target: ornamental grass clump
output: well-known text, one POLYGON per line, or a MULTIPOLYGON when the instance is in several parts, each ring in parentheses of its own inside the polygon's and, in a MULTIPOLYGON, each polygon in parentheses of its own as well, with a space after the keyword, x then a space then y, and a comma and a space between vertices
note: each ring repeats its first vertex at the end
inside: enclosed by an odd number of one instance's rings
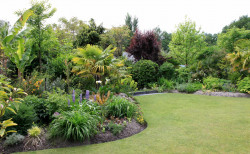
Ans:
POLYGON ((126 99, 118 96, 113 96, 112 99, 107 102, 106 110, 107 112, 107 117, 109 117, 113 116, 118 118, 129 117, 127 118, 132 118, 135 114, 137 110, 137 106, 134 104, 130 102, 126 99))
POLYGON ((33 126, 30 130, 29 128, 28 131, 29 136, 34 137, 38 137, 41 133, 41 129, 37 126, 33 126))
POLYGON ((88 139, 97 133, 98 129, 97 124, 98 126, 99 121, 98 117, 94 115, 92 115, 86 112, 80 111, 68 111, 70 112, 65 112, 63 113, 59 116, 51 123, 49 132, 51 138, 60 137, 61 137, 68 140, 79 141, 83 141, 86 139, 88 139))
POLYGON ((37 126, 32 126, 32 128, 28 129, 28 138, 24 146, 24 149, 28 149, 31 146, 36 147, 34 148, 41 146, 42 146, 43 142, 41 138, 41 137, 43 130, 41 129, 37 126))

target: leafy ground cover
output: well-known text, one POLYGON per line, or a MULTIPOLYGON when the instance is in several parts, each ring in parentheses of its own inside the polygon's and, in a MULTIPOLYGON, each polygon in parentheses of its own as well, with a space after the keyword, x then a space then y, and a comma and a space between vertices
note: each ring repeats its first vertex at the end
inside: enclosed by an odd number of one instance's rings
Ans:
POLYGON ((43 150, 44 151, 28 152, 31 153, 47 153, 45 154, 56 153, 250 153, 250 144, 249 140, 250 136, 250 98, 233 98, 221 97, 205 96, 182 94, 157 94, 155 95, 136 96, 137 100, 139 101, 144 112, 144 116, 148 123, 147 129, 140 133, 128 138, 112 142, 67 148, 43 150))

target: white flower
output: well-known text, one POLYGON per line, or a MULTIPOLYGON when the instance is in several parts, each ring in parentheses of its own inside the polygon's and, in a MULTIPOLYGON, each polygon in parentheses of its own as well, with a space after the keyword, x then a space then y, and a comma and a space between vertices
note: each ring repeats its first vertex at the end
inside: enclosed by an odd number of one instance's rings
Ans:
POLYGON ((106 80, 105 84, 109 83, 110 79, 106 79, 106 80))
POLYGON ((100 81, 96 81, 96 84, 101 84, 103 82, 99 80, 100 81))

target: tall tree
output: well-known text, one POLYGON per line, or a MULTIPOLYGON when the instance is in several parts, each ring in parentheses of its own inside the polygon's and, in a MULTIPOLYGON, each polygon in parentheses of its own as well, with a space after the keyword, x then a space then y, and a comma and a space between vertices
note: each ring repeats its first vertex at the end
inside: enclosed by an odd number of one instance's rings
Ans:
POLYGON ((76 40, 74 42, 74 46, 77 47, 84 47, 88 44, 95 45, 97 45, 101 39, 100 36, 100 35, 104 33, 105 29, 102 24, 101 24, 97 26, 93 18, 89 21, 89 25, 82 25, 80 31, 76 37, 76 40))
POLYGON ((200 29, 198 29, 197 31, 195 22, 192 22, 189 18, 188 20, 186 19, 184 23, 180 23, 177 28, 177 29, 172 35, 172 39, 169 46, 170 46, 170 55, 178 61, 179 63, 184 64, 185 64, 187 68, 190 65, 194 63, 197 56, 197 53, 201 52, 204 48, 206 43, 205 42, 205 36, 200 31, 200 29))
POLYGON ((159 64, 162 64, 165 60, 165 59, 160 53, 160 42, 158 41, 156 36, 154 32, 152 31, 148 31, 144 33, 142 33, 137 30, 134 35, 129 46, 126 51, 131 55, 133 55, 136 60, 138 61, 142 59, 149 60, 150 60, 159 64))
POLYGON ((228 29, 226 33, 222 33, 218 35, 218 39, 217 43, 219 47, 229 53, 231 53, 235 51, 235 44, 238 40, 243 39, 250 39, 250 30, 247 30, 243 28, 241 29, 235 27, 231 29, 228 29))
POLYGON ((108 47, 110 44, 114 46, 112 47, 116 47, 116 51, 114 53, 115 56, 121 56, 123 51, 125 51, 126 48, 129 44, 131 38, 130 33, 131 33, 130 29, 126 26, 121 26, 123 27, 114 27, 110 29, 110 30, 105 33, 101 35, 101 38, 100 45, 104 48, 108 47))
POLYGON ((82 26, 85 25, 86 25, 83 21, 78 19, 77 17, 73 17, 68 20, 66 18, 62 17, 63 18, 59 18, 60 25, 59 26, 63 31, 64 29, 66 33, 68 33, 71 40, 74 41, 76 40, 76 35, 79 34, 80 31, 82 26))
POLYGON ((245 28, 246 30, 250 30, 250 17, 247 16, 249 15, 246 15, 239 17, 239 19, 235 21, 234 21, 228 25, 224 27, 223 26, 222 33, 226 33, 228 29, 230 29, 234 27, 238 28, 242 29, 240 28, 245 28))
POLYGON ((218 35, 216 34, 205 33, 205 38, 206 36, 205 41, 209 47, 210 46, 216 45, 217 41, 218 35))
POLYGON ((199 53, 198 54, 197 58, 197 62, 192 65, 191 70, 193 72, 192 77, 198 79, 202 80, 204 77, 211 76, 216 77, 223 78, 227 77, 229 69, 226 64, 228 63, 224 63, 223 59, 224 59, 227 53, 223 51, 221 51, 219 47, 215 45, 213 46, 209 46, 205 47, 203 52, 199 53), (223 65, 226 67, 221 67, 219 66, 223 65))
MULTIPOLYGON (((33 29, 31 32, 31 37, 32 37, 34 41, 33 48, 33 54, 37 54, 39 65, 39 70, 41 73, 42 69, 42 56, 43 52, 42 47, 43 41, 47 39, 48 38, 44 37, 44 33, 47 29, 45 25, 44 24, 46 20, 47 19, 53 16, 56 11, 56 9, 55 8, 51 8, 51 5, 46 3, 48 2, 46 0, 40 1, 36 1, 32 0, 31 3, 31 10, 33 10, 34 14, 28 19, 27 23, 34 28, 33 29)), ((20 14, 22 12, 17 12, 17 14, 20 14)))
POLYGON ((135 32, 138 28, 138 19, 139 18, 135 17, 133 19, 131 15, 127 13, 125 20, 125 26, 126 24, 133 33, 131 34, 135 33, 135 32))
POLYGON ((162 42, 161 43, 162 48, 166 53, 169 52, 169 44, 171 40, 171 33, 167 33, 166 31, 160 31, 162 30, 158 27, 157 26, 154 30, 154 31, 156 34, 158 38, 158 41, 162 42))

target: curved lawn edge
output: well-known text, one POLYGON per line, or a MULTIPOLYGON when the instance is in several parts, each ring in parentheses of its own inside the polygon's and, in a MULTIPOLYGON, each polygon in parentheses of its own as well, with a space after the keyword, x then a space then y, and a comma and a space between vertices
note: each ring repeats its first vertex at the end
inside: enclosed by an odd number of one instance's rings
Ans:
POLYGON ((122 154, 133 153, 131 154, 144 153, 250 153, 249 142, 248 142, 250 134, 250 115, 249 111, 250 107, 250 103, 248 98, 240 98, 214 97, 198 95, 188 95, 172 93, 165 93, 160 95, 148 95, 136 97, 137 101, 139 102, 144 113, 144 117, 148 123, 147 129, 137 134, 127 138, 110 142, 65 148, 52 149, 30 152, 29 153, 47 154, 76 153, 84 153, 97 154, 101 153, 106 154, 115 153, 122 154))
POLYGON ((180 92, 176 90, 174 90, 163 92, 158 92, 155 90, 151 90, 153 91, 138 92, 134 92, 133 95, 134 96, 151 95, 156 94, 173 93, 188 94, 201 95, 214 96, 231 97, 241 97, 250 98, 250 94, 245 93, 233 92, 221 92, 223 91, 219 92, 204 92, 200 90, 193 93, 190 93, 180 92))
POLYGON ((126 127, 122 130, 120 134, 116 135, 113 135, 111 131, 108 130, 103 133, 104 132, 101 132, 97 134, 88 140, 84 140, 83 142, 77 142, 79 141, 74 142, 65 140, 59 138, 59 139, 52 140, 46 139, 42 146, 38 146, 37 148, 30 147, 25 149, 23 149, 24 145, 24 143, 18 145, 6 150, 7 151, 1 151, 4 153, 11 153, 19 151, 22 152, 35 152, 45 150, 55 149, 64 148, 70 148, 80 146, 86 146, 90 145, 106 143, 113 142, 119 140, 125 139, 131 137, 144 131, 147 127, 147 122, 145 121, 143 125, 139 123, 134 119, 131 120, 131 121, 127 123, 126 127))

